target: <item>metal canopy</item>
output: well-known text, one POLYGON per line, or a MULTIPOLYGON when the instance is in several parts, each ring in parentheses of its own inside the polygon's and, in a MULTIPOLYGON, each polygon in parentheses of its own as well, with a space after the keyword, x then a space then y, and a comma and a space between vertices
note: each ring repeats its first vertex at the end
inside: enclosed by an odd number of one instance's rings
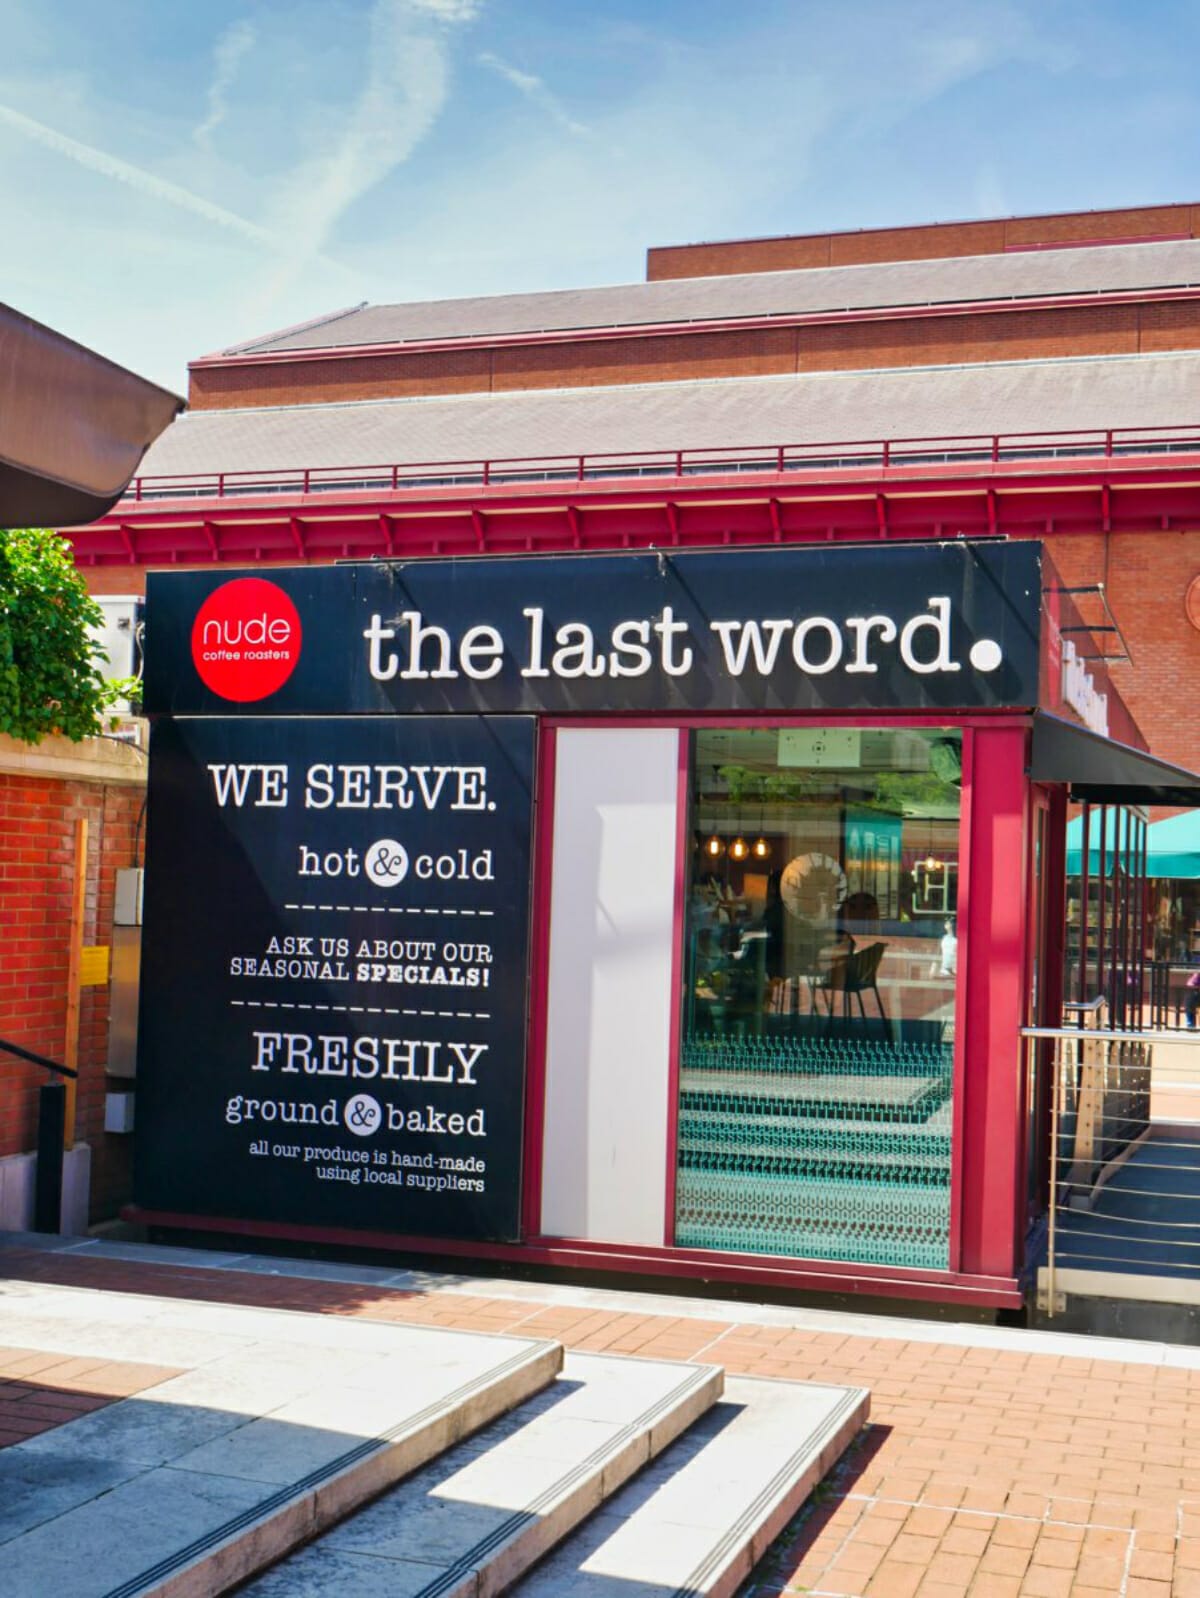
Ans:
POLYGON ((0 527, 63 526, 89 522, 105 514, 124 492, 145 451, 184 406, 183 400, 6 306, 0 305, 0 527))
POLYGON ((1090 802, 1194 807, 1200 805, 1200 775, 1164 762, 1149 754, 1115 742, 1047 713, 1039 712, 1034 715, 1030 774, 1034 781, 1068 784, 1072 799, 1090 802))

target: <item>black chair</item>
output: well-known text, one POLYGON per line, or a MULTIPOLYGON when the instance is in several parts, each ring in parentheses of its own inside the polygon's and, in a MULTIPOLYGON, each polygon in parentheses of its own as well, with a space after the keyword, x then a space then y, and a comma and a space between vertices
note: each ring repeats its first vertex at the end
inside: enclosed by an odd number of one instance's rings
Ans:
POLYGON ((830 1010, 832 1014, 832 992, 841 991, 843 1016, 849 1018, 852 1014, 851 998, 857 996, 860 1012, 864 1022, 867 1018, 863 996, 865 990, 873 993, 885 1033, 890 1034, 890 1025, 877 984, 878 971, 887 946, 884 942, 875 942, 854 951, 830 969, 828 982, 830 1010))

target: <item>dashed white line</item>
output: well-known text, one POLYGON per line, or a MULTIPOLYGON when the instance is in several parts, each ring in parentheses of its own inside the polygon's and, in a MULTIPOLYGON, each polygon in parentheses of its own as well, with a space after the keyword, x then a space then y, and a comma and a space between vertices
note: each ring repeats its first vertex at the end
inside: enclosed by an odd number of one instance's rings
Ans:
POLYGON ((457 1018, 487 1020, 493 1019, 490 1012, 451 1011, 386 1007, 373 1007, 349 1005, 295 1004, 280 1001, 242 1000, 230 1000, 231 1006, 273 1009, 298 1009, 338 1013, 395 1015, 415 1017, 457 1018))
POLYGON ((493 918, 496 914, 494 910, 456 909, 441 907, 343 905, 306 903, 285 903, 283 908, 288 911, 323 911, 345 913, 376 913, 404 915, 438 915, 461 917, 493 918))

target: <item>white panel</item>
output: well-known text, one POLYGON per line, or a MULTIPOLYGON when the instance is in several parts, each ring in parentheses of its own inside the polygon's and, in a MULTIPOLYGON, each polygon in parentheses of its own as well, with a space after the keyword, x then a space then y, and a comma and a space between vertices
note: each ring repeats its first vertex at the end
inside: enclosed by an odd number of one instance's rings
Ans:
POLYGON ((542 1231, 549 1235, 661 1246, 664 1240, 671 1013, 677 999, 672 982, 679 735, 675 729, 562 729, 557 735, 550 943, 542 1231))

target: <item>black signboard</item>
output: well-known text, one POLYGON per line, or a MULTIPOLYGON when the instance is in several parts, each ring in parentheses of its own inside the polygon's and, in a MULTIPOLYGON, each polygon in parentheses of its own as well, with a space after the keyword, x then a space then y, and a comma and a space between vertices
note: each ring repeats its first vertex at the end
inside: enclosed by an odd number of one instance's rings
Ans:
POLYGON ((514 1239, 519 1229, 534 732, 531 718, 341 718, 164 719, 152 731, 138 1079, 137 1199, 146 1209, 443 1237, 514 1239))
POLYGON ((367 563, 255 573, 156 573, 149 576, 145 702, 151 714, 516 713, 913 710, 934 711, 1034 707, 1038 701, 1038 641, 1041 595, 1039 544, 998 542, 899 546, 795 546, 746 550, 367 563))

